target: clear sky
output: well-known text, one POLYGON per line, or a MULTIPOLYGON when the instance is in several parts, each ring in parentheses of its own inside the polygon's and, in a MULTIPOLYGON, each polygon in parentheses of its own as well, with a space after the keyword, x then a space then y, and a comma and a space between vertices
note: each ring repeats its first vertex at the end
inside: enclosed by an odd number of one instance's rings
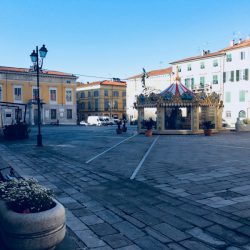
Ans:
MULTIPOLYGON (((36 46, 46 45, 48 52, 43 68, 77 74, 125 78, 140 73, 143 67, 148 71, 155 69, 169 67, 168 62, 199 54, 201 49, 209 49, 213 51, 226 47, 231 39, 241 37, 245 39, 250 33, 250 0, 244 0, 103 0, 0 0, 0 39, 0 66, 29 67, 31 64, 29 55, 36 46)), ((93 81, 99 78, 80 77, 81 81, 93 81)))

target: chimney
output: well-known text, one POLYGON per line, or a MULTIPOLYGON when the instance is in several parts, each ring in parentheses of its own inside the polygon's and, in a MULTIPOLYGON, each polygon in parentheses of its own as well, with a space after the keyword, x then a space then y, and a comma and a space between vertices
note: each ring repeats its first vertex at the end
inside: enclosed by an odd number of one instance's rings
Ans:
POLYGON ((240 44, 242 42, 242 38, 239 38, 238 44, 240 44))
POLYGON ((204 56, 205 54, 205 50, 202 50, 201 55, 204 56))
POLYGON ((230 41, 230 46, 234 46, 234 41, 235 43, 234 39, 230 41))

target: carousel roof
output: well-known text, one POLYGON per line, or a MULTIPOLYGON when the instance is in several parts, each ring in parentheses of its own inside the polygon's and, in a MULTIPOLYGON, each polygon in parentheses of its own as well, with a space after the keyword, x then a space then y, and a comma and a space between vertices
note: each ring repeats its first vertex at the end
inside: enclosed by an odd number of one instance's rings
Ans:
POLYGON ((192 98, 194 95, 194 93, 186 87, 180 82, 180 78, 177 76, 174 83, 173 82, 170 86, 159 94, 165 98, 171 97, 176 95, 181 96, 184 98, 189 97, 188 99, 192 99, 192 98))

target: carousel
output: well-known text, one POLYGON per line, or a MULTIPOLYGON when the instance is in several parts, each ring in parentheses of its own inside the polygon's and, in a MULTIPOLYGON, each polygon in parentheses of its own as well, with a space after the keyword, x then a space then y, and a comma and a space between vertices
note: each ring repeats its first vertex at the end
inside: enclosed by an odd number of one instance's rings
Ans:
POLYGON ((153 133, 158 134, 196 134, 203 133, 204 123, 209 122, 212 126, 212 132, 218 132, 222 127, 222 115, 223 103, 220 99, 220 95, 214 92, 210 93, 201 92, 197 93, 192 92, 181 83, 177 72, 176 80, 166 89, 158 94, 153 93, 147 94, 142 94, 137 97, 136 107, 138 111, 138 129, 139 133, 144 133, 146 129, 144 125, 146 120, 153 120, 154 122, 153 133))

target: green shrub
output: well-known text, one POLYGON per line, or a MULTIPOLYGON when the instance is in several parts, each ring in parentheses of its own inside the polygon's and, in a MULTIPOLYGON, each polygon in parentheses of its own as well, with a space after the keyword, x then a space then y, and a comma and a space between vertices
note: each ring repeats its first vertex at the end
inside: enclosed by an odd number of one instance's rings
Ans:
POLYGON ((250 124, 250 119, 247 118, 243 120, 243 123, 246 124, 250 124))
POLYGON ((48 210, 53 207, 55 204, 52 197, 52 191, 40 185, 37 180, 33 179, 26 179, 28 180, 20 179, 15 179, 5 182, 0 182, 0 199, 6 201, 8 207, 12 210, 19 213, 34 213, 48 210))

